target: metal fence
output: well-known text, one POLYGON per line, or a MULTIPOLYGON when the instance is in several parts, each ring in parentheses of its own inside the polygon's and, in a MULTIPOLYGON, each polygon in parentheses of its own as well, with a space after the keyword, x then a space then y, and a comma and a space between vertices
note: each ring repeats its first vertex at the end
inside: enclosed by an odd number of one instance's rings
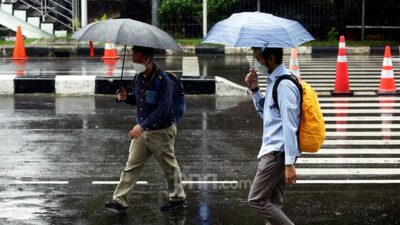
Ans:
MULTIPOLYGON (((298 21, 309 30, 312 35, 318 39, 327 39, 328 33, 333 27, 342 34, 346 35, 351 39, 360 39, 361 33, 361 29, 349 29, 347 25, 361 25, 362 4, 362 0, 266 0, 259 0, 259 7, 260 11, 272 14, 278 16, 298 21)), ((382 12, 393 18, 398 14, 396 9, 400 7, 396 2, 390 0, 383 3, 371 2, 367 1, 366 14, 366 25, 389 24, 397 23, 379 15, 382 12), (395 7, 390 7, 389 1, 395 7), (377 17, 377 11, 380 12, 377 17)), ((184 21, 179 24, 169 24, 164 28, 176 37, 202 37, 202 19, 199 15, 194 21, 191 16, 190 23, 184 21)), ((248 11, 257 11, 257 0, 238 0, 232 9, 232 13, 248 11)), ((394 30, 371 30, 366 35, 372 38, 378 34, 383 38, 390 39, 397 38, 393 34, 394 30)), ((225 19, 227 15, 223 15, 216 21, 208 21, 208 30, 219 20, 225 19)))

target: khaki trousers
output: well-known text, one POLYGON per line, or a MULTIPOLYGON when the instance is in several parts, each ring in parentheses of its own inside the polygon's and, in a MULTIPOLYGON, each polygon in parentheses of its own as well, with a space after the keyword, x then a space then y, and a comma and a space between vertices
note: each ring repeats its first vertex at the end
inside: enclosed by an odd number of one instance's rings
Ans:
POLYGON ((293 222, 283 213, 281 209, 283 205, 285 186, 285 175, 284 152, 270 152, 262 157, 259 163, 257 172, 251 187, 248 199, 249 205, 258 211, 266 220, 266 221, 273 225, 293 225, 293 222))
POLYGON ((168 128, 152 131, 144 131, 141 136, 131 142, 129 153, 129 157, 126 166, 121 175, 119 183, 114 192, 113 199, 122 205, 128 207, 128 195, 133 190, 135 185, 138 180, 145 163, 149 158, 153 155, 163 170, 168 185, 169 201, 177 201, 184 200, 186 197, 182 184, 181 172, 174 154, 174 143, 177 132, 176 124, 174 124, 168 128))

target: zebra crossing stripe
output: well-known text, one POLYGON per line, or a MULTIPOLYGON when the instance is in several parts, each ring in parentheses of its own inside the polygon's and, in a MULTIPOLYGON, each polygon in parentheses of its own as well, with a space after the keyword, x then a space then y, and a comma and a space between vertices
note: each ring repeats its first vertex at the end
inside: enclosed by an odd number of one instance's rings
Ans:
POLYGON ((399 121, 400 119, 400 117, 396 116, 390 117, 392 116, 386 116, 378 117, 380 116, 362 117, 357 116, 349 117, 334 117, 326 116, 328 117, 324 117, 325 122, 331 122, 346 121, 350 121, 363 122, 367 121, 370 122, 375 121, 373 122, 382 121, 399 121))
POLYGON ((37 185, 45 184, 58 185, 63 184, 67 184, 70 182, 68 181, 16 181, 13 183, 18 184, 39 184, 37 185))
POLYGON ((370 180, 297 180, 296 184, 400 184, 400 180, 377 180, 374 179, 370 180))
MULTIPOLYGON (((119 184, 119 181, 92 181, 92 184, 97 184, 95 185, 102 184, 109 185, 113 184, 111 185, 115 185, 119 184)), ((148 184, 148 182, 146 181, 137 181, 136 185, 137 184, 148 184)))
POLYGON ((299 158, 296 163, 297 164, 395 164, 400 163, 400 158, 299 158))
POLYGON ((396 154, 400 154, 400 149, 383 149, 379 148, 373 149, 375 148, 361 149, 342 148, 338 149, 339 148, 335 149, 320 149, 318 152, 314 153, 309 153, 303 152, 302 155, 353 155, 351 154, 358 155, 381 155, 385 154, 387 155, 396 154))
POLYGON ((400 175, 400 169, 396 168, 314 168, 310 169, 306 168, 297 168, 296 170, 299 176, 300 175, 400 175))
POLYGON ((340 97, 342 98, 335 97, 319 98, 319 102, 327 102, 344 101, 353 102, 357 101, 358 102, 378 102, 381 100, 389 100, 400 101, 400 99, 399 97, 391 96, 392 97, 386 96, 376 96, 372 97, 367 97, 369 98, 361 97, 351 97, 353 98, 345 97, 340 97))
POLYGON ((395 129, 400 128, 400 124, 388 124, 384 123, 382 124, 326 124, 326 128, 329 129, 345 129, 343 128, 350 129, 395 129))
POLYGON ((349 140, 343 139, 341 140, 325 140, 324 143, 325 146, 330 145, 343 145, 352 146, 357 145, 355 146, 362 145, 400 145, 400 140, 359 140, 347 139, 349 140))
POLYGON ((376 103, 338 103, 323 103, 319 105, 322 107, 348 107, 350 108, 365 107, 371 108, 376 107, 400 107, 400 103, 380 103, 376 102, 376 103))
POLYGON ((370 132, 372 131, 365 132, 353 131, 335 132, 331 132, 330 131, 326 132, 326 134, 327 137, 353 137, 350 139, 355 140, 354 137, 393 137, 400 136, 400 132, 370 132))
POLYGON ((400 113, 400 109, 381 109, 377 110, 363 109, 322 109, 323 113, 333 113, 337 114, 342 113, 349 113, 368 114, 376 114, 385 113, 387 114, 400 113))

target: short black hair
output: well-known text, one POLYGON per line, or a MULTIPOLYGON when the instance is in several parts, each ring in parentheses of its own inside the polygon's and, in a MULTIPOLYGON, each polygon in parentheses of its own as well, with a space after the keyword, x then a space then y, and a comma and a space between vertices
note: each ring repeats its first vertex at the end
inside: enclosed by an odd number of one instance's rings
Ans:
POLYGON ((264 50, 261 49, 260 55, 265 59, 267 59, 269 56, 274 55, 275 57, 275 62, 278 66, 279 65, 282 63, 283 59, 283 48, 264 48, 264 50))
POLYGON ((142 53, 144 55, 152 57, 154 56, 154 50, 153 48, 138 46, 133 46, 132 49, 132 51, 134 51, 142 53))

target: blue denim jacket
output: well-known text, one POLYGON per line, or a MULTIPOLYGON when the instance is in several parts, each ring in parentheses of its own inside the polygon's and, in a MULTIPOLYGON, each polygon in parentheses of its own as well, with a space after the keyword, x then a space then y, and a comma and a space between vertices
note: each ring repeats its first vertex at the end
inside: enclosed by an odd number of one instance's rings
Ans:
POLYGON ((171 126, 174 122, 173 112, 171 109, 173 101, 172 100, 172 95, 173 87, 171 81, 166 73, 155 66, 154 70, 152 71, 153 77, 148 80, 144 79, 143 73, 137 75, 133 79, 133 91, 128 96, 126 102, 137 106, 137 113, 136 122, 141 126, 143 130, 156 130, 165 128, 171 126))

